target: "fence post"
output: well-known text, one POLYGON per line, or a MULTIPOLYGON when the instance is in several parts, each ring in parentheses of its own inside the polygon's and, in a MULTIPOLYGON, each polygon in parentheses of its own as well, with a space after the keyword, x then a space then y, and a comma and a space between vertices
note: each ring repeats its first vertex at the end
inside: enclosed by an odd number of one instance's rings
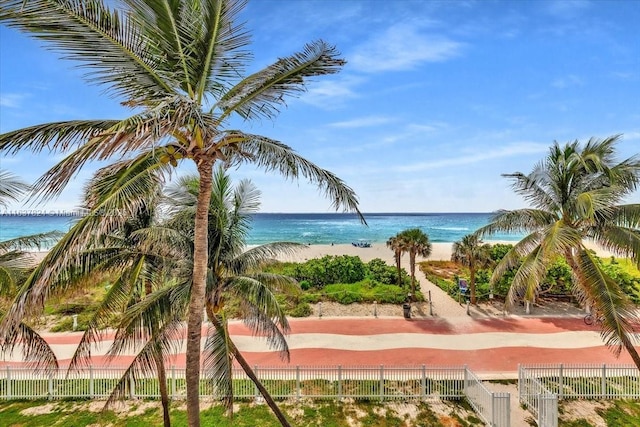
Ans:
POLYGON ((606 364, 603 364, 602 367, 602 371, 601 390, 601 394, 602 398, 605 398, 606 394, 606 364))
MULTIPOLYGON (((260 393, 258 388, 257 385, 254 384, 254 392, 257 400, 258 399, 260 398, 260 393)), ((258 374, 258 365, 254 365, 254 372, 257 378, 259 379, 258 374)))
POLYGON ((468 380, 469 382, 468 375, 468 369, 466 363, 463 367, 464 371, 463 388, 463 392, 465 396, 467 396, 468 380))
POLYGON ((559 369, 559 392, 558 396, 560 400, 562 400, 564 396, 564 384, 563 369, 563 365, 561 362, 559 369))
POLYGON ((176 388, 176 369, 175 365, 172 365, 171 370, 171 375, 172 379, 171 384, 171 394, 172 400, 175 400, 177 391, 176 388))
POLYGON ((337 395, 339 401, 340 400, 342 399, 342 367, 340 364, 338 367, 338 391, 337 395))
POLYGON ((384 365, 380 365, 380 401, 383 401, 384 399, 384 365))
POLYGON ((491 426, 496 426, 496 397, 495 393, 492 392, 490 395, 491 407, 491 426))
POLYGON ((96 396, 94 396, 95 392, 94 381, 94 376, 93 365, 89 365, 89 372, 90 376, 89 381, 89 394, 91 399, 92 399, 96 396))
POLYGON ((53 375, 55 374, 51 374, 49 375, 48 384, 48 398, 50 401, 53 397, 53 375))
POLYGON ((298 364, 296 367, 296 391, 297 399, 299 400, 301 396, 301 386, 300 371, 300 367, 298 364))
POLYGON ((133 376, 133 374, 130 374, 129 379, 130 397, 132 399, 136 398, 135 397, 135 384, 133 376))
POLYGON ((6 387, 7 395, 7 400, 11 400, 12 398, 12 387, 11 370, 10 366, 7 366, 6 369, 7 374, 6 375, 6 379, 7 383, 6 387))
POLYGON ((427 396, 426 387, 426 368, 424 364, 422 366, 421 389, 421 398, 422 396, 423 400, 426 400, 426 394, 427 396))

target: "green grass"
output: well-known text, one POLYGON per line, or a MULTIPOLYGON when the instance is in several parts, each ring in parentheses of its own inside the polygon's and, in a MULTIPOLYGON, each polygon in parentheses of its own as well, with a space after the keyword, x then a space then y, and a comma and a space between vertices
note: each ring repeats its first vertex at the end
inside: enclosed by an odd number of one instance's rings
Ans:
MULTIPOLYGON (((604 421, 607 427, 636 427, 640 426, 640 401, 634 400, 610 400, 611 405, 606 408, 601 408, 594 410, 604 421)), ((569 420, 563 419, 559 420, 559 427, 594 427, 594 425, 584 418, 569 420)), ((563 414, 565 411, 561 411, 563 414)))
MULTIPOLYGON (((370 427, 395 427, 430 426, 436 427, 448 425, 451 418, 457 419, 462 426, 478 425, 478 419, 463 406, 449 403, 449 415, 439 415, 433 412, 427 404, 419 403, 415 405, 415 415, 411 416, 398 409, 393 403, 382 404, 375 402, 302 402, 282 403, 278 404, 292 424, 298 427, 312 426, 335 427, 347 427, 355 425, 370 427)), ((129 410, 133 411, 138 407, 136 412, 115 411, 111 410, 100 412, 101 405, 67 401, 14 401, 0 403, 0 419, 3 427, 34 427, 39 426, 62 427, 72 427, 90 425, 97 427, 115 426, 140 427, 149 427, 162 426, 162 417, 159 403, 140 401, 134 403, 129 410)), ((218 427, 278 427, 279 423, 266 405, 258 405, 250 403, 241 403, 231 419, 225 416, 223 407, 216 405, 211 406, 203 402, 201 413, 202 425, 214 425, 218 427)), ((186 426, 186 415, 183 402, 174 402, 171 411, 172 426, 177 427, 186 426)))

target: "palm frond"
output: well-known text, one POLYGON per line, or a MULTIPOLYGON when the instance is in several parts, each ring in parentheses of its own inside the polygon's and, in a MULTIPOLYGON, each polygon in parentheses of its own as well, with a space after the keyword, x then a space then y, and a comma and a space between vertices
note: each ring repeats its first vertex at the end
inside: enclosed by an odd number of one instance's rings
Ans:
POLYGON ((519 233, 524 232, 531 233, 537 231, 546 226, 555 222, 559 219, 555 214, 541 210, 535 209, 520 209, 516 210, 501 210, 495 213, 490 220, 489 224, 478 229, 473 233, 482 238, 489 237, 494 234, 499 232, 512 233, 519 233))
POLYGON ((310 77, 337 73, 346 62, 340 58, 336 48, 321 40, 308 44, 299 52, 289 57, 279 59, 277 62, 258 72, 245 78, 223 96, 217 104, 227 115, 234 112, 247 120, 259 118, 272 118, 279 112, 279 108, 285 104, 285 96, 294 95, 305 90, 305 81, 310 77))
POLYGON ((592 230, 593 239, 601 246, 607 250, 623 257, 630 258, 640 269, 640 229, 635 228, 612 226, 605 226, 592 230))
MULTIPOLYGON (((8 171, 0 170, 0 207, 7 207, 10 200, 14 201, 18 201, 20 197, 30 189, 29 185, 21 181, 14 175, 8 171)), ((0 135, 0 152, 2 145, 2 135, 0 135)))
POLYGON ((358 201, 355 192, 333 173, 321 168, 299 155, 290 147, 280 142, 259 135, 243 134, 233 130, 232 134, 237 135, 238 146, 237 150, 242 156, 232 154, 235 150, 228 147, 222 147, 223 153, 234 167, 248 161, 270 172, 276 172, 288 179, 297 179, 302 176, 317 186, 332 202, 333 208, 356 213, 362 223, 366 225, 366 220, 358 208, 358 201))
MULTIPOLYGON (((194 83, 197 99, 202 99, 210 93, 216 100, 224 94, 229 80, 233 81, 243 74, 248 62, 252 57, 251 51, 244 49, 250 42, 249 34, 238 20, 238 16, 246 4, 246 0, 233 0, 229 1, 202 2, 202 10, 197 10, 194 16, 201 17, 201 29, 190 33, 195 35, 191 54, 192 58, 199 58, 191 62, 192 68, 192 79, 194 83)), ((198 19, 189 21, 200 23, 198 19)))
POLYGON ((41 250, 43 246, 45 247, 49 247, 63 236, 63 233, 59 231, 50 231, 31 235, 23 236, 8 240, 0 241, 0 253, 7 251, 11 251, 19 253, 33 249, 41 250))
POLYGON ((74 120, 41 124, 8 132, 0 135, 0 151, 8 155, 14 155, 24 150, 28 150, 37 153, 44 151, 51 152, 65 152, 102 133, 116 125, 120 121, 114 120, 74 120))
MULTIPOLYGON (((125 309, 130 298, 132 289, 135 283, 135 279, 131 280, 123 277, 123 270, 120 270, 120 276, 115 279, 111 287, 101 301, 95 312, 89 321, 86 329, 82 336, 69 364, 69 371, 80 368, 90 362, 91 354, 91 349, 94 344, 100 341, 104 333, 104 329, 113 315, 118 313, 125 309)), ((140 259, 133 268, 136 273, 133 275, 139 275, 141 270, 144 265, 144 259, 140 259)))
POLYGON ((540 245, 532 251, 523 258, 521 263, 515 273, 512 284, 507 295, 506 308, 508 311, 519 298, 523 298, 529 301, 534 301, 537 291, 547 271, 546 257, 540 245))
POLYGON ((634 309, 625 293, 621 289, 619 284, 605 273, 590 252, 582 247, 575 257, 579 271, 579 284, 589 301, 593 303, 597 311, 603 318, 601 334, 606 345, 610 347, 618 356, 624 347, 631 353, 635 360, 639 359, 637 352, 632 346, 627 345, 637 340, 634 336, 633 322, 637 322, 638 319, 634 309))
POLYGON ((164 97, 175 92, 176 85, 171 75, 158 68, 165 58, 155 47, 155 41, 145 34, 139 23, 140 19, 127 11, 120 12, 110 10, 106 4, 99 0, 61 0, 57 1, 39 0, 8 0, 3 2, 0 12, 0 20, 10 27, 14 27, 27 32, 31 35, 47 42, 55 50, 64 54, 66 59, 72 59, 79 62, 81 66, 93 70, 86 75, 88 81, 108 85, 114 93, 136 103, 164 97))
POLYGON ((519 172, 508 174, 502 174, 502 176, 512 180, 512 187, 516 193, 521 195, 534 206, 534 208, 546 211, 554 211, 559 209, 558 200, 555 199, 552 191, 549 191, 549 180, 542 164, 538 164, 528 176, 519 172))
POLYGON ((242 303, 245 309, 243 320, 252 332, 258 336, 265 336, 269 345, 278 350, 285 353, 288 358, 288 347, 283 335, 289 331, 289 326, 288 321, 284 312, 271 288, 263 282, 250 277, 235 277, 231 282, 228 290, 242 297, 242 303))
POLYGON ((244 272, 250 270, 255 270, 267 263, 280 256, 293 255, 298 251, 307 247, 306 245, 292 242, 275 242, 253 247, 236 256, 229 262, 228 267, 235 272, 244 272))
POLYGON ((108 234, 119 228, 138 211, 139 204, 144 202, 147 195, 161 182, 157 170, 162 171, 162 165, 152 153, 146 153, 131 161, 119 163, 118 173, 114 170, 114 185, 94 206, 90 214, 80 219, 69 231, 49 252, 25 282, 20 290, 7 314, 0 325, 0 331, 4 333, 15 326, 21 319, 42 309, 50 293, 50 277, 57 277, 77 261, 81 251, 91 242, 95 234, 108 234), (126 179, 117 179, 124 175, 126 179))
MULTIPOLYGON (((40 336, 37 332, 24 322, 20 322, 7 335, 3 334, 0 335, 0 350, 9 355, 16 349, 14 343, 19 342, 21 345, 22 361, 35 370, 41 369, 55 371, 58 367, 57 357, 45 339, 40 336)), ((5 317, 6 313, 0 313, 0 316, 5 317)))
POLYGON ((203 373, 214 385, 224 405, 228 410, 232 410, 233 400, 233 383, 232 378, 233 358, 232 343, 229 334, 226 321, 222 312, 219 316, 215 314, 209 305, 207 308, 207 315, 213 326, 208 329, 207 336, 203 350, 203 373))
MULTIPOLYGON (((105 408, 109 407, 117 400, 127 397, 127 392, 131 384, 131 379, 135 383, 136 380, 146 378, 151 375, 158 376, 158 360, 163 361, 172 355, 177 353, 178 349, 177 343, 181 341, 182 337, 181 332, 182 326, 180 320, 175 319, 166 323, 153 334, 138 350, 134 358, 117 383, 105 404, 105 408)), ((110 349, 109 356, 112 357, 119 354, 110 349)), ((165 367, 163 362, 160 368, 165 367)))

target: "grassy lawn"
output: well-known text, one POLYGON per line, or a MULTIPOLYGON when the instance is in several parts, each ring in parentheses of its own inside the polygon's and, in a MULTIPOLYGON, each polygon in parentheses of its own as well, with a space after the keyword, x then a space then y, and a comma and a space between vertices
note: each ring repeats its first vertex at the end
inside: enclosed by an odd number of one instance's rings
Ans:
MULTIPOLYGON (((439 426, 462 427, 482 425, 481 422, 464 402, 438 402, 431 405, 420 403, 416 404, 365 402, 301 402, 279 404, 294 426, 352 427, 358 426, 377 427, 388 427, 439 426)), ((0 403, 0 419, 3 427, 34 427, 38 426, 63 427, 73 427, 90 425, 94 427, 119 426, 136 427, 149 427, 162 426, 162 417, 159 403, 155 401, 139 401, 128 403, 126 407, 117 407, 113 410, 101 411, 105 402, 49 401, 14 401, 0 403)), ((225 416, 222 406, 203 403, 201 418, 203 425, 214 425, 218 427, 278 427, 279 423, 266 405, 243 403, 235 405, 235 412, 232 419, 225 416)), ((182 402, 174 404, 171 413, 172 427, 186 426, 186 412, 182 402)))
POLYGON ((604 425, 608 427, 633 427, 640 426, 640 402, 629 400, 616 400, 600 402, 584 401, 574 401, 568 400, 560 403, 559 408, 560 416, 559 423, 559 427, 594 427, 604 425), (575 408, 580 406, 580 410, 575 408))

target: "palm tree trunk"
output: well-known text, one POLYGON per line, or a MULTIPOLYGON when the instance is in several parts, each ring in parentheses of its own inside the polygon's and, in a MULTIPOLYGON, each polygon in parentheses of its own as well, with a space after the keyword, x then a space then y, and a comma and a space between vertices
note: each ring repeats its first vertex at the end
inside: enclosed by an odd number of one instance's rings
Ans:
POLYGON ((416 253, 414 252, 410 252, 410 262, 411 280, 412 300, 415 298, 415 287, 416 289, 415 280, 415 267, 416 253))
POLYGON ((397 271, 397 282, 398 286, 402 286, 401 266, 401 254, 400 252, 396 250, 395 255, 395 259, 397 271))
POLYGON ((205 299, 206 275, 208 263, 208 216, 212 185, 212 162, 203 161, 198 164, 199 184, 195 220, 194 243, 194 260, 192 286, 189 304, 187 326, 186 365, 187 418, 189 427, 200 427, 199 391, 201 342, 204 303, 205 299))
POLYGON ((475 266, 470 266, 470 300, 471 304, 475 305, 476 303, 476 293, 475 272, 475 266))
POLYGON ((155 351, 154 356, 158 377, 161 400, 162 407, 163 413, 163 421, 164 427, 170 427, 171 425, 169 410, 169 402, 168 393, 166 372, 165 368, 164 361, 161 354, 155 351))
MULTIPOLYGON (((269 393, 257 377, 255 373, 233 342, 229 339, 228 344, 234 357, 241 366, 247 375, 252 381, 261 393, 267 404, 280 422, 282 427, 292 427, 269 393)), ((219 319, 208 306, 207 308, 207 312, 209 319, 217 330, 222 330, 225 326, 221 323, 219 319)))

